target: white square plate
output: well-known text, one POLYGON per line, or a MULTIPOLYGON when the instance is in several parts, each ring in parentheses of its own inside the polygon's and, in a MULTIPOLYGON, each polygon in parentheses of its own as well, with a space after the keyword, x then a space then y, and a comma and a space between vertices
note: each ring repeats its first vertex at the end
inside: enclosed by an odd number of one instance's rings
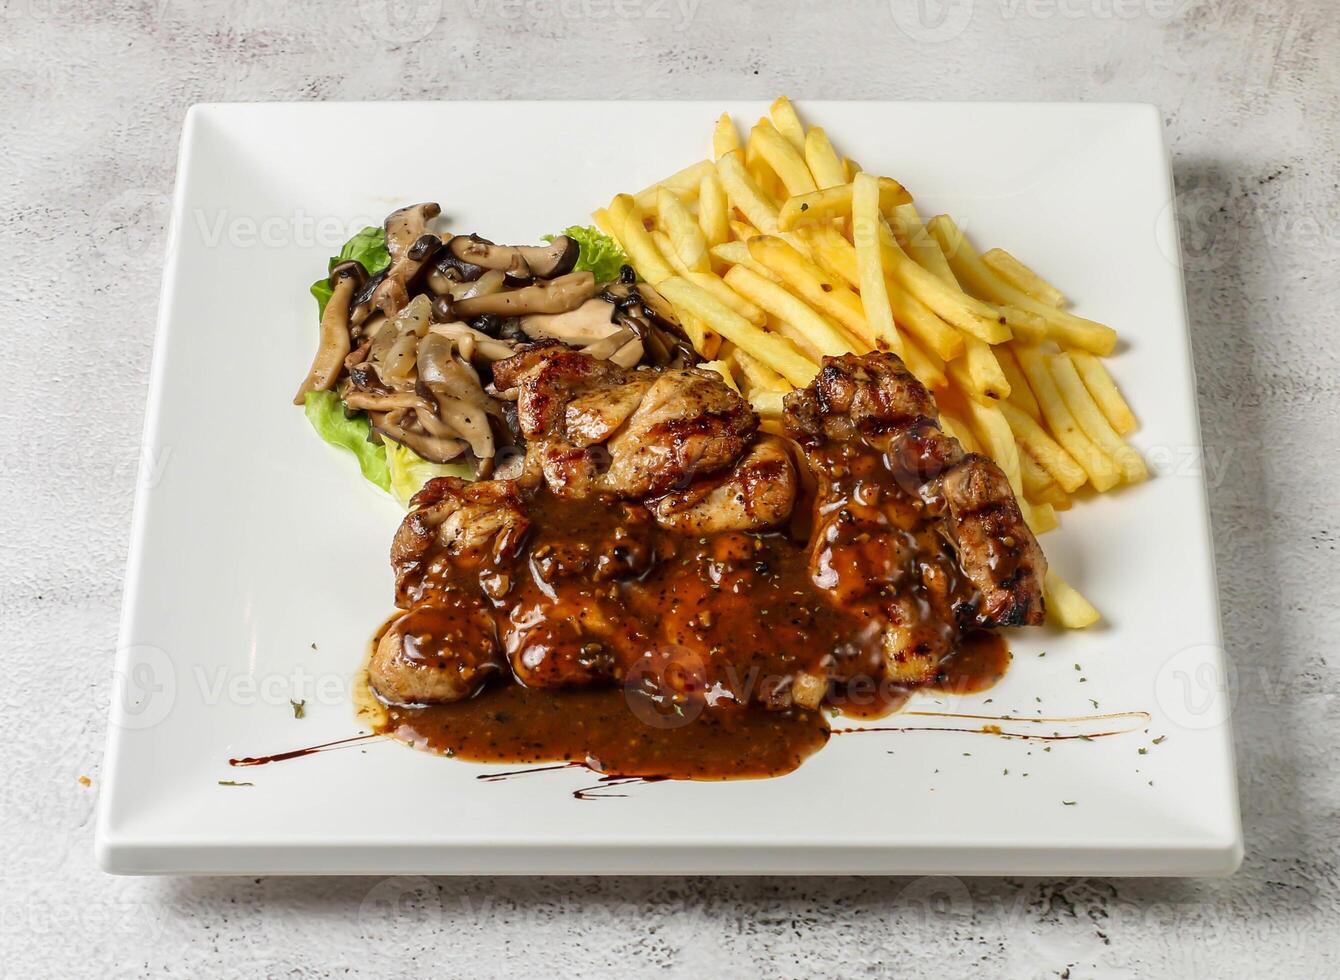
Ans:
POLYGON ((910 187, 925 215, 949 211, 979 245, 1006 247, 1066 289, 1078 312, 1114 325, 1126 341, 1112 367, 1144 425, 1134 437, 1156 474, 1147 484, 1078 504, 1042 542, 1055 565, 1107 613, 1106 625, 1085 632, 1013 631, 1014 667, 992 691, 964 698, 920 695, 913 708, 1023 717, 1149 712, 1127 735, 1046 743, 936 731, 837 737, 793 774, 773 780, 643 785, 621 799, 581 802, 570 794, 593 777, 576 769, 487 784, 475 778, 485 767, 428 756, 384 740, 254 769, 229 768, 229 757, 275 753, 355 733, 349 686, 371 633, 393 607, 388 545, 402 511, 359 478, 350 458, 320 442, 290 398, 310 359, 317 325, 307 287, 347 236, 405 201, 440 200, 452 228, 520 242, 587 220, 590 210, 701 157, 717 113, 754 120, 762 103, 487 103, 208 105, 191 110, 184 130, 146 424, 146 450, 156 465, 137 498, 96 852, 104 869, 122 873, 872 873, 1185 875, 1231 873, 1241 858, 1241 840, 1205 490, 1168 162, 1156 109, 1137 105, 818 103, 800 106, 843 151, 910 187), (306 717, 296 720, 289 700, 306 700, 306 717))

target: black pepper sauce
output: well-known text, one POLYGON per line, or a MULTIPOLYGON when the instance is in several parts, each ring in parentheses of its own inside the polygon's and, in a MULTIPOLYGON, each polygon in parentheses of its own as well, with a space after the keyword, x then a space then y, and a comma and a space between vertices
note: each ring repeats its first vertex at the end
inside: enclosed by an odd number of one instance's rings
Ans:
MULTIPOLYGON (((816 462, 822 482, 806 534, 726 532, 694 537, 660 528, 638 502, 564 500, 541 488, 526 499, 529 535, 515 556, 464 572, 439 562, 408 595, 417 604, 437 605, 462 591, 490 608, 513 676, 500 677, 468 701, 422 707, 389 707, 382 733, 427 750, 478 761, 521 763, 576 760, 604 773, 706 779, 777 775, 792 770, 829 738, 824 707, 863 717, 879 716, 901 705, 911 688, 933 686, 964 692, 986 688, 1004 672, 1009 654, 998 635, 958 627, 978 601, 939 529, 939 504, 934 495, 895 477, 896 469, 870 447, 841 445, 816 462), (891 630, 907 650, 890 653, 891 630)), ((412 656, 432 657, 424 646, 450 631, 435 611, 412 656)))

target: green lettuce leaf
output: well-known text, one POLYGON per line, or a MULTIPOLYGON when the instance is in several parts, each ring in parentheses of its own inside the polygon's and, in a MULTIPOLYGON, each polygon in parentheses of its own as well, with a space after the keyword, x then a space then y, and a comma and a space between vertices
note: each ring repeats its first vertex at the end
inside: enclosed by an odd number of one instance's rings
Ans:
POLYGON ((474 480, 474 467, 469 461, 455 461, 445 464, 433 463, 423 459, 408 448, 388 440, 384 445, 386 462, 390 471, 390 490, 405 506, 429 479, 441 476, 454 476, 468 480, 474 480))
POLYGON ((361 414, 352 418, 346 417, 342 401, 334 391, 307 392, 304 408, 306 416, 322 439, 331 444, 349 450, 357 458, 363 476, 383 490, 391 490, 391 477, 387 459, 386 446, 368 442, 370 427, 367 418, 361 414))
MULTIPOLYGON (((333 269, 339 263, 350 260, 359 261, 371 277, 390 265, 390 257, 385 242, 385 232, 383 228, 369 226, 364 228, 345 243, 339 254, 329 260, 328 271, 333 269)), ((319 310, 318 318, 323 316, 325 307, 333 291, 326 277, 312 284, 310 291, 317 301, 319 310)))
MULTIPOLYGON (((560 233, 578 241, 580 251, 574 271, 591 271, 599 283, 615 281, 619 276, 621 267, 632 263, 613 239, 591 226, 570 226, 560 233)), ((543 240, 550 241, 559 236, 549 234, 543 240)))

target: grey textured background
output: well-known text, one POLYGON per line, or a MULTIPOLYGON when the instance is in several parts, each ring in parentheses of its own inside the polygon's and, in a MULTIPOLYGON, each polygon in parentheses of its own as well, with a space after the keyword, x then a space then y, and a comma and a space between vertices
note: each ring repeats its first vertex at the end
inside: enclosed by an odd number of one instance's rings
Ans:
POLYGON ((11 0, 0 7, 0 230, 5 363, 16 392, 4 401, 0 574, 5 683, 0 690, 0 974, 12 976, 679 975, 1253 976, 1340 975, 1336 745, 1340 724, 1329 644, 1336 633, 1338 391, 1340 27, 1328 0, 1261 5, 1240 0, 931 0, 920 4, 734 3, 727 0, 485 0, 378 2, 103 3, 92 0, 11 0), (1237 877, 1222 881, 983 880, 140 880, 103 877, 91 860, 92 823, 158 288, 164 220, 181 120, 190 103, 219 100, 774 96, 809 98, 1152 101, 1163 107, 1191 249, 1188 275, 1205 441, 1229 465, 1211 492, 1226 632, 1236 670, 1236 727, 1248 860, 1237 877))

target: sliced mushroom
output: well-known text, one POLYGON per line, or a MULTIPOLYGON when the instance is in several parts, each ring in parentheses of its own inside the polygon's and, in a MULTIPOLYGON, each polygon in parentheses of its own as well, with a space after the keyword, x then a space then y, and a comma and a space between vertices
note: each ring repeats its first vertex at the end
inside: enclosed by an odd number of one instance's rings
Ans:
POLYGON ((526 262, 535 277, 543 279, 556 278, 572 271, 580 255, 580 248, 577 241, 565 235, 559 235, 546 245, 524 246, 516 246, 516 250, 526 262))
POLYGON ((321 318, 319 346, 308 374, 295 395, 294 404, 303 404, 307 392, 328 390, 334 385, 351 350, 350 331, 350 317, 351 301, 358 282, 358 263, 346 262, 336 266, 331 272, 329 281, 334 289, 321 318))
POLYGON ((488 400, 477 375, 470 367, 452 356, 452 342, 441 334, 431 333, 420 342, 418 350, 418 373, 420 394, 426 389, 435 398, 438 417, 469 442, 476 457, 483 459, 494 456, 494 441, 488 421, 489 407, 488 400))
POLYGON ((579 307, 566 313, 552 314, 535 314, 522 317, 520 321, 521 329, 532 339, 556 339, 575 346, 583 346, 607 337, 621 329, 613 322, 616 306, 598 297, 588 300, 579 307))
POLYGON ((394 260, 416 243, 427 231, 427 222, 441 214, 440 206, 434 202, 427 202, 402 208, 393 212, 385 219, 384 226, 387 251, 394 260))
POLYGON ((387 316, 393 316, 409 302, 409 291, 410 285, 441 244, 440 238, 432 234, 423 234, 395 258, 387 269, 370 279, 356 298, 355 310, 350 320, 358 326, 377 309, 387 316))
POLYGON ((388 418, 374 429, 384 437, 405 446, 427 461, 437 463, 447 463, 461 456, 469 446, 464 440, 438 437, 412 431, 400 424, 392 424, 388 418))
POLYGON ((364 391, 351 388, 345 392, 344 402, 349 409, 384 412, 400 409, 414 410, 423 408, 432 409, 432 404, 413 391, 390 391, 382 392, 364 391))
POLYGON ((467 340, 472 346, 471 356, 465 358, 474 362, 476 354, 488 361, 499 360, 513 355, 516 351, 513 345, 461 323, 435 323, 429 328, 431 333, 440 334, 454 341, 464 354, 467 340))
POLYGON ((583 271, 540 282, 524 288, 461 300, 452 306, 457 318, 468 319, 481 314, 497 314, 507 316, 517 316, 535 313, 561 313, 576 309, 595 295, 595 281, 592 272, 583 271))
POLYGON ((509 246, 499 246, 475 234, 452 237, 447 243, 447 249, 458 261, 478 266, 485 269, 502 271, 506 274, 509 285, 521 285, 529 283, 534 277, 534 273, 519 249, 509 246))

